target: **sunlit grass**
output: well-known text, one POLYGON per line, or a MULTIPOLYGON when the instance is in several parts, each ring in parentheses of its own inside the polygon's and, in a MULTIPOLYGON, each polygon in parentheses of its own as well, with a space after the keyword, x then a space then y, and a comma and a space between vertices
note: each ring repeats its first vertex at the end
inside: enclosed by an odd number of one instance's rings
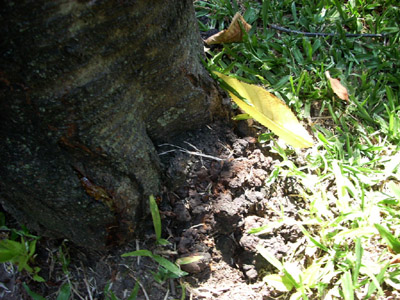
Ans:
POLYGON ((242 43, 224 45, 212 51, 206 63, 209 69, 232 75, 243 81, 261 85, 285 101, 314 134, 315 146, 300 153, 280 146, 273 135, 262 136, 265 148, 280 155, 281 163, 277 165, 265 185, 275 184, 281 178, 291 177, 299 183, 298 195, 307 205, 298 213, 299 219, 297 223, 307 240, 306 250, 284 262, 275 261, 271 254, 261 252, 276 269, 276 274, 269 274, 266 283, 287 294, 288 299, 370 299, 373 295, 383 297, 385 293, 400 288, 399 264, 392 260, 399 251, 396 247, 400 234, 400 98, 400 7, 396 1, 355 0, 351 1, 328 0, 322 1, 238 1, 210 0, 194 2, 198 16, 207 16, 209 22, 199 25, 202 30, 226 28, 235 13, 239 10, 253 27, 242 43), (281 33, 269 28, 269 24, 277 24, 293 30, 337 33, 335 37, 307 37, 295 34, 281 33), (335 96, 324 74, 327 70, 349 90, 349 102, 341 100, 335 96), (345 37, 345 33, 387 33, 383 38, 345 37), (304 156, 303 163, 296 163, 299 155, 304 156))

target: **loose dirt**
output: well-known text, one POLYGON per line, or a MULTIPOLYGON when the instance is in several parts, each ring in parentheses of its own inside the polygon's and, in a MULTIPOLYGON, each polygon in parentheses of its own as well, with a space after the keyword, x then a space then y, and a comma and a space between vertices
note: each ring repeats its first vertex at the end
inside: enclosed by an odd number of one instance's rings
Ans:
POLYGON ((31 290, 50 299, 57 299, 58 290, 66 282, 72 287, 73 299, 113 299, 113 294, 120 299, 128 299, 137 279, 141 285, 137 299, 181 299, 183 285, 186 291, 186 299, 275 299, 280 296, 267 287, 260 279, 267 271, 276 271, 256 250, 256 245, 262 245, 280 260, 302 249, 305 239, 297 227, 286 224, 261 235, 250 234, 249 230, 283 219, 296 221, 297 211, 303 207, 302 199, 296 196, 296 186, 290 180, 279 179, 268 186, 267 181, 279 159, 258 143, 253 130, 243 122, 236 128, 216 123, 186 134, 167 144, 158 145, 158 150, 165 176, 164 191, 158 200, 162 220, 163 236, 173 244, 166 247, 156 247, 151 216, 145 221, 145 237, 108 253, 88 252, 78 248, 66 241, 51 240, 42 238, 38 244, 37 264, 41 267, 41 275, 46 279, 46 283, 37 283, 8 264, 0 265, 0 296, 4 299, 31 299, 21 284, 26 282, 31 290), (185 256, 198 256, 200 260, 181 266, 189 275, 180 279, 167 279, 158 283, 154 278, 158 270, 158 264, 146 257, 121 258, 121 254, 139 249, 148 249, 172 261, 185 256), (65 260, 59 253, 64 253, 65 260))

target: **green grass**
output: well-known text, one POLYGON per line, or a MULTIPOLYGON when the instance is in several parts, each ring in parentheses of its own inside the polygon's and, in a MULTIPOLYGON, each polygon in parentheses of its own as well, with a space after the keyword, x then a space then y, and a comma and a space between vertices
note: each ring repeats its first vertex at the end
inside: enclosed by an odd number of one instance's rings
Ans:
POLYGON ((37 266, 33 266, 36 253, 36 246, 37 242, 40 238, 29 233, 26 228, 18 230, 8 228, 5 224, 5 218, 4 214, 0 212, 0 231, 9 232, 9 238, 4 238, 0 240, 0 263, 11 263, 18 266, 18 272, 26 271, 32 278, 34 280, 38 282, 44 282, 45 280, 38 274, 41 269, 37 266))
MULTIPOLYGON (((175 278, 179 278, 188 275, 188 273, 181 270, 179 266, 185 263, 190 263, 178 259, 178 261, 174 263, 163 257, 148 250, 142 249, 144 250, 138 250, 122 254, 121 257, 150 257, 159 264, 158 272, 154 272, 150 271, 155 279, 160 285, 168 279, 175 278)), ((161 224, 161 220, 159 210, 154 196, 152 194, 149 198, 149 204, 156 236, 156 245, 159 247, 170 245, 170 243, 166 240, 161 238, 162 229, 161 224)), ((110 298, 113 299, 118 299, 116 298, 110 298)))
MULTIPOLYGON (((315 138, 315 146, 301 152, 280 146, 273 135, 262 135, 265 148, 282 156, 281 163, 276 166, 266 184, 272 184, 280 178, 291 177, 299 183, 299 198, 306 203, 305 208, 298 212, 298 224, 308 241, 305 253, 298 253, 285 262, 274 262, 278 272, 266 280, 272 286, 283 289, 291 299, 318 299, 328 294, 335 299, 368 299, 373 295, 383 296, 384 292, 400 288, 399 264, 389 264, 394 254, 399 253, 400 217, 400 98, 400 7, 397 1, 354 0, 350 1, 329 0, 321 1, 236 1, 211 0, 195 2, 197 16, 208 16, 208 23, 200 26, 202 30, 226 28, 235 13, 239 10, 253 27, 242 43, 229 44, 210 52, 210 56, 205 63, 210 71, 215 70, 235 77, 246 82, 261 85, 286 102, 303 122, 308 125, 315 138), (349 91, 349 102, 338 99, 334 94, 324 74, 328 69, 332 77, 339 78, 349 91), (337 33, 336 37, 308 37, 278 32, 269 28, 268 24, 276 24, 293 30, 337 33), (388 33, 384 38, 345 38, 344 33, 388 33), (299 155, 305 163, 297 163, 299 155)), ((266 254, 269 261, 274 259, 266 254)))

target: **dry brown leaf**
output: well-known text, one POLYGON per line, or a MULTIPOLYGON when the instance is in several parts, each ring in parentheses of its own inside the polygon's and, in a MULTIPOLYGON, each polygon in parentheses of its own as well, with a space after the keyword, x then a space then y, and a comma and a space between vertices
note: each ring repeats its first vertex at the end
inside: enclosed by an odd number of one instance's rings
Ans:
POLYGON ((244 19, 240 14, 241 13, 236 13, 228 29, 219 32, 206 39, 205 41, 208 45, 224 43, 242 42, 243 37, 243 33, 241 29, 240 23, 242 24, 244 29, 248 32, 250 31, 251 27, 244 19))
POLYGON ((395 255, 397 256, 394 256, 390 262, 390 264, 400 264, 400 255, 395 255))
POLYGON ((325 74, 326 76, 329 80, 330 81, 333 92, 341 99, 344 100, 349 101, 349 98, 347 89, 341 84, 339 79, 332 78, 330 75, 329 71, 326 71, 325 74))

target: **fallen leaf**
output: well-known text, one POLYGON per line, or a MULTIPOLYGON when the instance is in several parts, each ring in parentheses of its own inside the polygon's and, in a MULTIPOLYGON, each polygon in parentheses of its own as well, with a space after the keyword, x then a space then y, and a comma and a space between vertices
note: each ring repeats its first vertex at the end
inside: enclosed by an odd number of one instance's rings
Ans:
POLYGON ((228 91, 233 100, 244 112, 248 114, 257 121, 268 128, 290 145, 297 148, 307 148, 313 146, 313 139, 306 130, 299 122, 288 106, 284 102, 261 87, 254 85, 245 83, 233 78, 218 72, 213 72, 227 84, 230 90, 228 91), (238 96, 235 95, 236 92, 238 96))
POLYGON ((341 83, 339 79, 332 78, 328 70, 325 73, 326 76, 329 80, 333 91, 340 99, 344 100, 349 101, 348 91, 347 90, 341 83))
POLYGON ((182 257, 177 259, 175 263, 179 265, 189 264, 195 262, 199 261, 204 258, 200 255, 194 255, 192 256, 182 257))
POLYGON ((224 43, 242 42, 243 37, 243 33, 240 24, 241 23, 246 32, 249 32, 252 26, 248 24, 240 14, 241 13, 236 13, 229 27, 228 28, 213 35, 205 40, 205 41, 208 45, 224 43))
POLYGON ((397 255, 395 256, 391 259, 390 264, 400 264, 400 255, 397 255))

